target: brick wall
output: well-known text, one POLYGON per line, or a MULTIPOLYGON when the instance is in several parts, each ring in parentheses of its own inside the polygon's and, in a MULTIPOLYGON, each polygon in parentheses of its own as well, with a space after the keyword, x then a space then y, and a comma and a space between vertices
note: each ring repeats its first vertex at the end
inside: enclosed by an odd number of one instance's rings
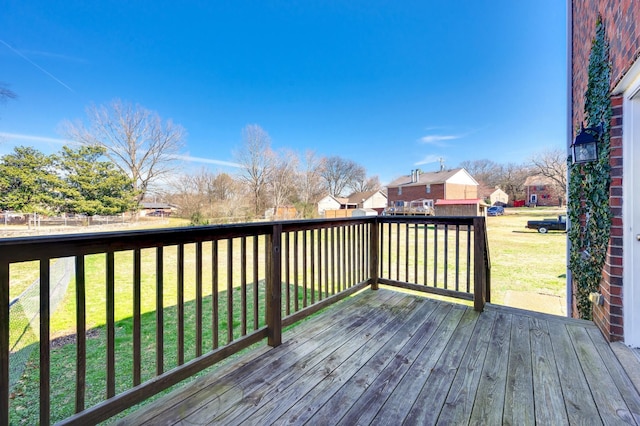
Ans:
MULTIPOLYGON (((610 46, 610 56, 612 67, 612 75, 611 88, 615 87, 634 62, 640 55, 640 28, 636 28, 640 23, 640 0, 572 0, 572 63, 571 106, 572 126, 574 133, 584 119, 584 98, 588 77, 588 65, 591 42, 595 34, 595 27, 598 14, 602 16, 610 46)), ((613 115, 611 123, 611 174, 610 203, 613 219, 610 239, 600 289, 605 299, 604 305, 594 307, 594 321, 609 340, 619 340, 623 338, 622 288, 623 264, 623 250, 622 185, 623 181, 622 158, 622 96, 613 96, 612 101, 613 115)))
POLYGON ((388 188, 387 197, 388 195, 389 205, 393 205, 395 201, 399 200, 408 202, 410 201, 422 199, 431 199, 436 200, 445 198, 444 184, 434 184, 430 186, 430 193, 427 193, 425 185, 407 186, 402 187, 402 193, 399 195, 399 188, 388 188))
POLYGON ((622 186, 623 171, 622 164, 622 96, 614 96, 612 100, 613 116, 611 122, 611 154, 610 159, 612 183, 610 189, 610 205, 613 216, 612 221, 611 235, 607 252, 600 288, 605 300, 603 306, 594 306, 593 315, 594 321, 610 341, 620 340, 624 337, 623 330, 622 295, 623 289, 623 247, 622 186))
POLYGON ((598 14, 602 15, 610 45, 610 56, 612 64, 612 88, 618 83, 632 64, 640 55, 640 2, 636 0, 572 0, 572 19, 573 23, 572 38, 573 57, 572 62, 572 73, 573 77, 572 88, 572 124, 574 131, 583 120, 584 96, 587 87, 589 55, 592 41, 595 35, 595 28, 598 14))

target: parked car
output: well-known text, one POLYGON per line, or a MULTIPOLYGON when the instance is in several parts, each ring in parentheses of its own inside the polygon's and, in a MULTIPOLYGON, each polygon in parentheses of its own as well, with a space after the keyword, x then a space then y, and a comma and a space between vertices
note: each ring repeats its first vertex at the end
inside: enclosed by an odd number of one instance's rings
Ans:
POLYGON ((559 215, 557 219, 553 218, 554 219, 533 220, 527 222, 526 228, 532 229, 536 229, 538 232, 543 234, 548 232, 550 230, 555 230, 566 231, 566 215, 559 215))
POLYGON ((490 216, 496 216, 503 215, 504 213, 504 208, 501 206, 492 206, 488 208, 487 213, 490 216))

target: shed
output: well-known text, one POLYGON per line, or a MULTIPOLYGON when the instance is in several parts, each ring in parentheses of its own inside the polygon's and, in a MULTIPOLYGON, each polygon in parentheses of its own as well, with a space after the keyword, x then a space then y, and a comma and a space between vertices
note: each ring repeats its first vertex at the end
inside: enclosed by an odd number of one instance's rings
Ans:
POLYGON ((435 212, 436 216, 486 216, 486 209, 488 206, 482 199, 455 199, 453 200, 438 200, 435 204, 435 212))
POLYGON ((375 210, 370 208, 363 208, 361 209, 356 209, 352 211, 352 217, 377 216, 378 214, 379 213, 375 210))

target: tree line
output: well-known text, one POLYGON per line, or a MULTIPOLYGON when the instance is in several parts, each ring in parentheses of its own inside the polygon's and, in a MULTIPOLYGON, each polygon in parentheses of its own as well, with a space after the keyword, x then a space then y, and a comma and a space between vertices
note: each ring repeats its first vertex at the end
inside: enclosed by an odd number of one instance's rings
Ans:
POLYGON ((203 169, 193 174, 182 174, 161 194, 162 198, 169 200, 179 206, 183 216, 188 217, 232 218, 237 217, 253 218, 260 217, 270 208, 276 215, 279 208, 293 206, 301 217, 313 217, 317 210, 317 202, 324 196, 328 194, 338 197, 357 192, 371 191, 381 189, 378 176, 367 176, 365 168, 354 161, 337 156, 321 157, 311 150, 301 154, 289 149, 275 150, 271 147, 271 138, 263 128, 256 124, 246 125, 242 132, 242 145, 234 155, 239 167, 237 174, 215 173, 203 169))

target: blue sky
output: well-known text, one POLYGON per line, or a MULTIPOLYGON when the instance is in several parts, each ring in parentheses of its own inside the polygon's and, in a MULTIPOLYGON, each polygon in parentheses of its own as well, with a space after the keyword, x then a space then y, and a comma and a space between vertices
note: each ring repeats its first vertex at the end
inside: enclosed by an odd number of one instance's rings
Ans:
POLYGON ((324 156, 337 155, 361 163, 371 175, 378 175, 384 183, 417 167, 427 170, 437 170, 437 158, 443 157, 447 167, 456 167, 461 161, 488 158, 501 163, 522 163, 541 150, 564 147, 566 134, 566 2, 557 0, 285 1, 63 1, 5 0, 0 18, 0 79, 19 95, 18 99, 0 105, 0 155, 10 152, 15 145, 32 145, 47 153, 59 150, 63 120, 84 119, 86 106, 106 104, 117 98, 140 105, 180 124, 188 131, 186 155, 213 162, 189 161, 186 169, 209 168, 213 171, 237 172, 223 163, 234 161, 233 153, 241 144, 241 130, 248 124, 259 124, 271 135, 273 148, 311 149, 324 156))

